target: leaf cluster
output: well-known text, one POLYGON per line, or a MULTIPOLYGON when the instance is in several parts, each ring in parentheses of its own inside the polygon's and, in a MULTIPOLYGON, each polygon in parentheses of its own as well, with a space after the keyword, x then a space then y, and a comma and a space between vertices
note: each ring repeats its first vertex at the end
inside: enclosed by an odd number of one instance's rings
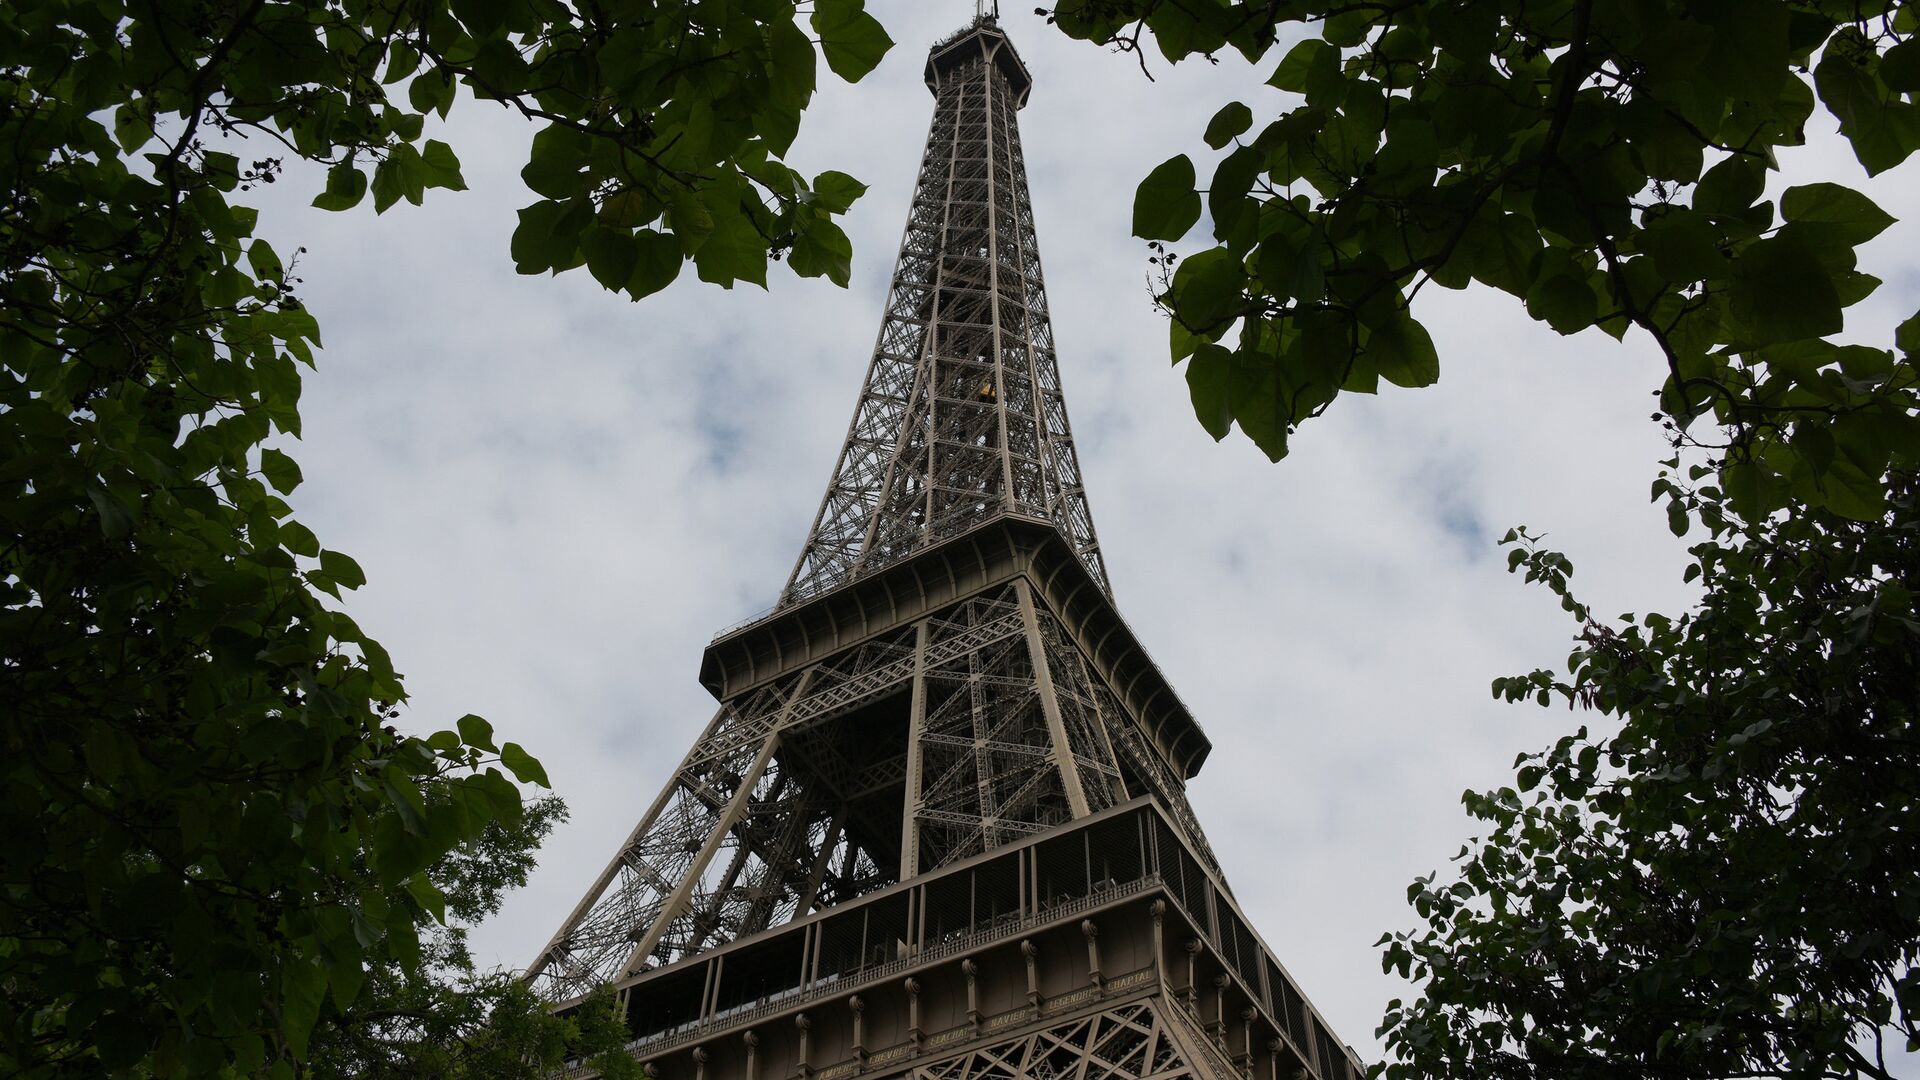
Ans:
POLYGON ((1568 591, 1572 565, 1522 530, 1509 534, 1511 568, 1557 593, 1582 630, 1565 678, 1543 671, 1494 681, 1496 697, 1569 703, 1615 718, 1614 735, 1570 734, 1544 753, 1521 755, 1514 786, 1466 795, 1467 809, 1488 831, 1462 852, 1448 883, 1429 875, 1408 890, 1425 928, 1384 938, 1383 966, 1421 983, 1417 1001, 1392 1003, 1380 1031, 1398 1059, 1382 1071, 1389 1077, 1893 1077, 1888 1055, 1920 1044, 1920 631, 1912 594, 1920 573, 1920 487, 1910 473, 1888 478, 1886 511, 1866 522, 1824 509, 1745 522, 1704 466, 1681 478, 1676 458, 1653 490, 1678 518, 1706 531, 1687 572, 1703 586, 1703 600, 1687 615, 1596 620, 1568 591))
POLYGON ((601 1076, 638 1076, 634 1061, 622 1052, 627 1035, 610 995, 591 999, 565 1016, 554 1015, 514 971, 478 969, 467 946, 467 927, 497 912, 505 892, 525 884, 539 843, 566 814, 557 796, 532 800, 518 820, 492 822, 429 869, 429 876, 446 900, 447 923, 429 928, 422 938, 420 962, 412 966, 390 965, 372 968, 362 989, 350 1004, 327 1013, 314 1031, 304 1068, 311 1077, 368 1080, 402 1077, 471 1080, 516 1078, 561 1068, 570 1060, 604 1058, 601 1076))
MULTIPOLYGON (((839 172, 803 181, 781 162, 815 86, 814 50, 791 0, 563 3, 550 0, 18 0, 0 6, 0 987, 0 1072, 17 1076, 294 1074, 332 1021, 356 1011, 373 980, 432 971, 452 866, 482 871, 453 854, 497 828, 527 828, 518 783, 546 784, 539 762, 474 716, 425 738, 398 729, 405 691, 391 658, 339 605, 366 575, 293 517, 302 369, 314 366, 321 330, 299 297, 299 258, 258 237, 245 193, 289 178, 290 160, 326 167, 319 206, 344 211, 371 196, 376 210, 464 186, 453 147, 427 136, 428 123, 474 97, 515 110, 540 126, 524 177, 542 199, 522 213, 513 256, 526 272, 577 267, 637 297, 663 287, 689 259, 706 281, 763 280, 768 258, 785 254, 797 272, 846 281, 848 247, 834 220, 863 190, 839 172)), ((846 79, 865 74, 890 44, 858 0, 818 0, 809 17, 829 66, 846 79)))
POLYGON ((1660 408, 1678 431, 1710 416, 1728 491, 1747 515, 1799 503, 1871 519, 1884 502, 1878 480, 1889 464, 1911 469, 1920 446, 1912 355, 1920 323, 1907 323, 1894 350, 1836 343, 1845 312, 1881 284, 1857 268, 1856 249, 1892 222, 1867 196, 1835 182, 1800 185, 1768 199, 1767 178, 1823 108, 1870 175, 1896 167, 1920 147, 1920 6, 1898 0, 1628 0, 1305 2, 1282 5, 1246 0, 1065 0, 1050 14, 1066 33, 1145 54, 1146 34, 1170 62, 1232 48, 1256 63, 1279 55, 1268 83, 1284 96, 1264 125, 1251 104, 1229 102, 1206 124, 1206 143, 1221 154, 1207 179, 1186 154, 1160 165, 1138 187, 1133 230, 1154 248, 1175 363, 1184 361, 1198 419, 1218 439, 1237 426, 1277 461, 1298 425, 1324 411, 1341 392, 1430 385, 1440 372, 1431 336, 1413 315, 1413 300, 1426 285, 1458 290, 1475 281, 1521 300, 1530 316, 1564 335, 1595 327, 1618 338, 1637 327, 1667 360, 1660 408), (1206 216, 1214 246, 1181 257, 1166 246, 1187 236, 1206 216))

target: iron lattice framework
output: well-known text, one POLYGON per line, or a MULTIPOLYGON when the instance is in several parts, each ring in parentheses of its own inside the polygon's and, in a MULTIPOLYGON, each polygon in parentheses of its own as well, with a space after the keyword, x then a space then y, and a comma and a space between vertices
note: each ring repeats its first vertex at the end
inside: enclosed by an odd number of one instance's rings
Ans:
POLYGON ((1019 580, 937 611, 727 701, 608 867, 529 971, 544 998, 560 1002, 635 972, 674 963, 701 951, 1098 811, 1134 796, 1150 793, 1172 808, 1190 839, 1207 851, 1179 776, 1087 660, 1058 616, 1041 609, 1028 582, 1019 580))
POLYGON ((1227 1080, 1358 1080, 1359 1070, 1236 910, 1183 790, 1210 745, 1113 607, 1061 394, 1015 117, 1031 84, 1026 70, 990 16, 933 48, 926 76, 938 102, 880 334, 845 445, 801 557, 775 611, 708 644, 700 675, 721 706, 626 841, 526 972, 537 993, 562 1010, 611 985, 650 1075, 690 1080, 842 1079, 881 1068, 894 1080, 1158 1080, 1177 1076, 1227 1080), (1101 925, 1124 972, 1103 974, 1101 925))
POLYGON ((814 524, 781 599, 790 604, 825 591, 967 529, 996 511, 1019 512, 1054 521, 1103 587, 1106 580, 1061 389, 1016 114, 1025 101, 1031 80, 1004 36, 989 26, 972 28, 934 48, 928 74, 937 102, 878 339, 849 431, 814 524))

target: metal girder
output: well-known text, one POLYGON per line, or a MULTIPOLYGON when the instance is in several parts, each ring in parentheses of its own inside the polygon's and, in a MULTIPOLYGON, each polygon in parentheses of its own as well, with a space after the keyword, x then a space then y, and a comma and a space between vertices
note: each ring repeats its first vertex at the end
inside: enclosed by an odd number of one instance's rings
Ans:
MULTIPOLYGON (((660 966, 1150 792, 1159 796, 1208 863, 1213 862, 1176 773, 1050 605, 1062 601, 1031 575, 995 578, 906 610, 873 632, 836 621, 830 598, 798 611, 805 666, 729 694, 659 796, 526 973, 542 998, 560 1003, 650 966, 660 966)), ((1026 91, 1024 71, 990 20, 938 47, 935 115, 875 352, 833 479, 781 603, 790 608, 884 565, 920 579, 916 555, 932 543, 1009 512, 1053 523, 1103 594, 1107 586, 1062 399, 1015 116, 1026 91)), ((927 552, 930 567, 949 554, 927 552)))
POLYGON ((1004 510, 1052 520, 1104 588, 1106 578, 1062 394, 1016 117, 1023 98, 995 54, 1009 47, 998 33, 980 35, 972 52, 943 61, 933 118, 876 345, 848 433, 812 528, 781 599, 792 604, 910 555, 919 548, 1004 510))
POLYGON ((1180 1080, 1235 1080, 1241 1073, 1197 1044, 1208 1037, 1165 1006, 1141 999, 978 1047, 948 1059, 914 1067, 902 1080, 1180 1080))

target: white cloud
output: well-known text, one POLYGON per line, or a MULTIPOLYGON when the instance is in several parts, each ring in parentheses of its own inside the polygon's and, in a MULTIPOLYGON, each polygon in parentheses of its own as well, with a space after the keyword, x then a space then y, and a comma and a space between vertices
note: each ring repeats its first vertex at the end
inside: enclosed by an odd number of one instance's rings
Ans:
MULTIPOLYGON (((1157 66, 1149 84, 1130 57, 1104 54, 1018 15, 1005 20, 1037 79, 1022 125, 1062 365, 1094 510, 1122 611, 1210 734, 1217 749, 1192 796, 1239 897, 1265 937, 1346 1039, 1370 1057, 1382 1004, 1406 988, 1380 973, 1372 941, 1411 922, 1404 884, 1445 862, 1469 832, 1459 791, 1503 782, 1514 753, 1546 744, 1576 718, 1492 703, 1489 679, 1563 660, 1571 626, 1546 594, 1508 577, 1492 542, 1512 523, 1542 528, 1578 564, 1577 589, 1603 612, 1679 607, 1681 551, 1645 490, 1664 445, 1648 418, 1661 367, 1645 341, 1556 336, 1486 290, 1423 295, 1420 308, 1442 350, 1443 376, 1433 389, 1344 397, 1273 466, 1239 435, 1216 447, 1195 422, 1148 300, 1144 245, 1128 238, 1133 184, 1161 159, 1198 144, 1207 116, 1231 95, 1272 111, 1280 101, 1245 64, 1157 66)), ((582 271, 555 278, 517 278, 507 254, 529 129, 493 106, 462 101, 450 132, 473 190, 375 217, 304 210, 286 182, 269 199, 262 230, 283 250, 304 243, 305 294, 329 346, 305 393, 304 487, 292 502, 325 543, 358 556, 370 579, 350 607, 407 672, 416 726, 434 729, 471 710, 538 754, 574 810, 529 886, 477 938, 483 957, 518 966, 530 959, 628 831, 713 710, 694 673, 709 634, 771 603, 797 552, 840 443, 868 356, 932 102, 919 85, 924 46, 956 24, 959 6, 891 3, 877 10, 901 45, 864 84, 826 86, 808 116, 798 164, 846 169, 873 186, 851 216, 855 282, 846 292, 776 270, 768 293, 683 282, 637 306, 606 294, 582 271)), ((1868 312, 1880 338, 1916 295, 1915 226, 1903 224, 1868 250, 1888 284, 1868 312)), ((1875 186, 1890 211, 1914 216, 1916 196, 1875 186)))

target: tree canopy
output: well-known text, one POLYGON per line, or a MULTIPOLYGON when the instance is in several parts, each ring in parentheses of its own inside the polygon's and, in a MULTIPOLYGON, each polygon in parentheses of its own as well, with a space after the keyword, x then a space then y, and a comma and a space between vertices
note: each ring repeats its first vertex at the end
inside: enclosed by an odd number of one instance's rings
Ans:
POLYGON ((1269 84, 1286 95, 1270 119, 1245 102, 1225 103, 1204 127, 1212 172, 1176 155, 1140 182, 1133 223, 1161 269, 1160 297, 1200 422, 1218 439, 1236 426, 1274 459, 1343 393, 1432 384, 1441 363, 1414 301, 1475 283, 1505 292, 1561 335, 1595 329, 1658 351, 1667 367, 1658 414, 1675 448, 1652 489, 1676 535, 1703 528, 1686 573, 1703 598, 1686 614, 1600 620, 1568 592, 1571 562, 1517 530, 1510 565, 1559 594, 1579 633, 1565 678, 1545 671, 1495 681, 1495 696, 1594 709, 1605 721, 1520 760, 1515 786, 1465 796, 1487 834, 1464 849, 1451 879, 1423 878, 1408 894, 1425 928, 1384 938, 1383 964, 1418 984, 1415 1000, 1393 1002, 1380 1031, 1395 1059, 1377 1067, 1389 1077, 1890 1077, 1887 1053, 1916 1048, 1920 922, 1915 705, 1920 693, 1920 627, 1913 614, 1919 315, 1872 345, 1847 332, 1846 313, 1882 284, 1858 269, 1856 251, 1893 220, 1829 162, 1820 181, 1784 186, 1774 176, 1814 123, 1834 124, 1869 177, 1897 168, 1920 146, 1920 8, 1909 2, 1627 0, 1263 4, 1233 0, 1065 0, 1049 14, 1067 34, 1175 61, 1230 49, 1273 66, 1269 84), (1212 230, 1199 251, 1176 250, 1205 216, 1212 230))
POLYGON ((0 1059, 9 1075, 293 1073, 314 1050, 315 1026, 352 1015, 387 973, 423 971, 422 935, 447 917, 446 861, 496 828, 525 829, 519 783, 546 784, 539 762, 473 715, 428 736, 401 731, 402 681, 388 655, 340 606, 363 572, 291 516, 299 466, 269 438, 298 435, 301 368, 313 366, 321 329, 298 298, 292 258, 255 233, 246 195, 299 159, 327 167, 317 206, 346 211, 371 196, 375 211, 463 185, 455 149, 424 133, 466 97, 516 110, 537 128, 523 177, 539 198, 521 212, 510 255, 525 273, 585 268, 598 282, 638 298, 664 287, 689 261, 703 281, 761 281, 776 255, 797 273, 845 282, 849 245, 836 223, 863 187, 836 171, 805 179, 782 163, 816 83, 816 51, 840 78, 859 79, 891 44, 859 0, 817 0, 801 22, 792 0, 599 3, 578 8, 549 0, 241 0, 235 3, 18 0, 0 9, 0 575, 0 1059))
POLYGON ((1231 49, 1257 62, 1283 50, 1269 80, 1289 104, 1262 124, 1247 103, 1228 102, 1205 124, 1206 143, 1221 153, 1203 190, 1189 156, 1169 158, 1139 184, 1133 230, 1156 244, 1180 242, 1207 214, 1213 246, 1182 256, 1167 250, 1161 302, 1172 317, 1171 358, 1183 361, 1199 421, 1219 439, 1236 426, 1278 461, 1296 430, 1344 393, 1429 385, 1439 377, 1439 356, 1413 309, 1418 293, 1479 283, 1510 294, 1562 335, 1593 328, 1658 349, 1669 371, 1661 409, 1683 428, 1702 418, 1724 429, 1723 477, 1734 508, 1750 516, 1801 503, 1868 518, 1882 510, 1888 464, 1911 465, 1920 439, 1911 359, 1920 323, 1908 322, 1895 349, 1838 343, 1845 312, 1881 284, 1856 268, 1855 249, 1893 221, 1861 192, 1827 180, 1768 194, 1768 176, 1824 107, 1870 176, 1900 165, 1920 143, 1920 45, 1911 40, 1920 17, 1912 3, 1821 0, 1446 3, 1424 0, 1374 5, 1076 0, 1051 12, 1067 34, 1180 59, 1231 49))
MULTIPOLYGON (((425 737, 402 731, 405 690, 391 658, 341 608, 364 574, 292 516, 300 468, 273 440, 300 434, 299 389, 322 338, 287 257, 259 236, 245 197, 299 160, 326 168, 317 207, 382 211, 463 185, 456 148, 427 135, 429 118, 491 102, 534 127, 511 260, 525 274, 576 270, 637 300, 678 277, 764 284, 770 260, 844 285, 851 251, 836 221, 864 189, 843 172, 802 176, 785 163, 819 73, 857 81, 891 45, 861 0, 391 0, 17 0, 0 8, 0 522, 0 983, 0 1062, 13 1074, 295 1074, 305 1067, 479 1074, 609 1041, 594 1012, 555 1027, 506 982, 475 974, 444 922, 485 911, 551 821, 518 787, 547 782, 538 761, 473 715, 425 737), (475 878, 472 852, 492 852, 502 876, 475 878)), ((1583 636, 1568 673, 1501 679, 1495 692, 1598 708, 1619 732, 1575 735, 1521 764, 1515 788, 1468 797, 1490 834, 1465 853, 1456 880, 1415 885, 1425 931, 1389 939, 1384 959, 1421 985, 1384 1023, 1396 1076, 1885 1075, 1874 1039, 1914 1034, 1913 794, 1915 365, 1920 319, 1869 345, 1846 337, 1846 313, 1878 287, 1854 254, 1892 219, 1839 177, 1780 189, 1772 177, 1818 116, 1836 125, 1869 176, 1897 168, 1920 144, 1920 9, 1910 0, 1399 0, 1367 5, 1242 0, 1063 0, 1049 15, 1068 35, 1178 61, 1230 49, 1266 65, 1283 106, 1225 102, 1203 129, 1217 162, 1172 157, 1140 183, 1133 224, 1161 267, 1160 297, 1199 421, 1218 439, 1236 426, 1272 458, 1343 393, 1434 383, 1441 363, 1414 301, 1475 282, 1507 293, 1559 333, 1598 328, 1665 359, 1660 411, 1678 450, 1656 488, 1676 531, 1705 530, 1692 558, 1705 598, 1697 612, 1603 624, 1566 593, 1567 560, 1517 534, 1517 567, 1561 593, 1583 636), (1211 236, 1178 251, 1204 216, 1211 236)))

